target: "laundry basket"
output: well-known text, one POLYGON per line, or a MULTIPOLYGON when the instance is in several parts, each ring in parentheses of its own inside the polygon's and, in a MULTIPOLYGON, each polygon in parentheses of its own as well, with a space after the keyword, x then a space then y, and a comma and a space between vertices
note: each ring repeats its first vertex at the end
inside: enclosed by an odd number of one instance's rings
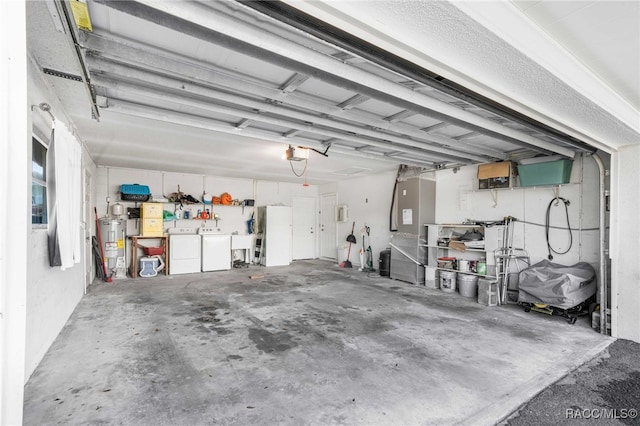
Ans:
POLYGON ((156 247, 143 247, 144 254, 148 256, 160 255, 164 254, 164 248, 163 246, 160 246, 156 247))

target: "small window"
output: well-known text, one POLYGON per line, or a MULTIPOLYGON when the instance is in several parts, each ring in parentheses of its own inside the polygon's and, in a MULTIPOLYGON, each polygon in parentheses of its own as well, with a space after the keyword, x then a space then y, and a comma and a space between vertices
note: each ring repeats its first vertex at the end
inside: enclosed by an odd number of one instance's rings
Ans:
POLYGON ((32 224, 47 224, 47 195, 46 172, 46 160, 47 148, 37 138, 32 138, 32 224))

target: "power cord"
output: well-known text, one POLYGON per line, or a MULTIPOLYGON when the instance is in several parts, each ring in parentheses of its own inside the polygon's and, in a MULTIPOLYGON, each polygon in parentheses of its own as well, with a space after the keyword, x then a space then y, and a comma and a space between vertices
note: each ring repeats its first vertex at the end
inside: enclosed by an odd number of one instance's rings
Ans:
POLYGON ((561 197, 557 197, 552 199, 547 208, 546 214, 545 227, 546 240, 548 249, 548 259, 553 261, 553 253, 560 255, 567 254, 572 247, 573 241, 572 231, 569 218, 568 209, 569 204, 570 206, 570 201, 561 197), (558 201, 562 201, 565 208, 566 219, 567 223, 567 228, 569 232, 569 247, 565 251, 561 252, 557 251, 552 248, 549 239, 550 223, 550 216, 551 208, 554 203, 558 203, 558 201))

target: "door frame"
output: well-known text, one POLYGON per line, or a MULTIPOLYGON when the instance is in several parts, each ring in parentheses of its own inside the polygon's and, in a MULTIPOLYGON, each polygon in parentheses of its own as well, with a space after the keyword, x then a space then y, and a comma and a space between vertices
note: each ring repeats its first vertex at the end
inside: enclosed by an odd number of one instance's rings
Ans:
POLYGON ((307 196, 294 196, 292 200, 292 260, 310 259, 314 259, 318 258, 318 235, 317 231, 318 227, 318 222, 319 218, 315 213, 317 210, 317 197, 307 196), (311 257, 304 257, 298 258, 295 254, 296 251, 293 247, 296 232, 296 228, 294 210, 294 206, 296 199, 312 200, 313 206, 311 212, 311 217, 313 224, 312 232, 313 236, 313 251, 311 257))
POLYGON ((83 235, 83 244, 84 256, 83 269, 85 286, 84 287, 84 292, 86 295, 88 286, 93 283, 93 278, 95 275, 92 248, 92 238, 94 234, 92 224, 93 212, 92 205, 94 205, 93 200, 93 190, 92 185, 93 179, 93 175, 88 168, 84 168, 84 173, 82 177, 83 181, 83 213, 84 219, 82 223, 83 235))

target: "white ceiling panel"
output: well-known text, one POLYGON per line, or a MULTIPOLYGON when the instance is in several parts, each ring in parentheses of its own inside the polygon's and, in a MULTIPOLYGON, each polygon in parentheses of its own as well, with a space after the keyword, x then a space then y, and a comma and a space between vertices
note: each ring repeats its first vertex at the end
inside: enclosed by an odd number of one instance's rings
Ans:
MULTIPOLYGON (((496 120, 497 113, 442 91, 442 87, 391 70, 375 61, 310 35, 234 1, 204 3, 88 0, 94 30, 92 34, 79 33, 79 41, 96 99, 92 99, 81 81, 71 91, 69 82, 48 77, 98 165, 102 165, 228 175, 237 177, 297 181, 288 163, 280 158, 287 145, 308 146, 321 150, 328 148, 327 157, 312 153, 308 177, 310 184, 335 181, 335 171, 358 168, 370 171, 394 169, 400 163, 416 165, 428 169, 554 153, 570 156, 594 149, 562 135, 550 137, 534 123, 507 114, 496 120), (99 105, 100 122, 90 116, 91 99, 99 105)), ((31 53, 40 66, 76 70, 77 56, 68 35, 57 32, 43 2, 29 2, 29 18, 42 27, 29 33, 31 53)), ((580 37, 579 27, 589 25, 607 32, 605 23, 594 23, 588 10, 601 10, 591 1, 575 7, 521 3, 524 12, 532 15, 557 14, 548 21, 554 25, 566 24, 580 37)), ((623 30, 611 38, 626 36, 623 30)))
POLYGON ((304 83, 298 90, 302 96, 305 94, 317 99, 325 101, 327 105, 337 106, 340 103, 350 98, 355 95, 355 93, 339 87, 329 84, 317 79, 312 78, 304 82, 304 83))

